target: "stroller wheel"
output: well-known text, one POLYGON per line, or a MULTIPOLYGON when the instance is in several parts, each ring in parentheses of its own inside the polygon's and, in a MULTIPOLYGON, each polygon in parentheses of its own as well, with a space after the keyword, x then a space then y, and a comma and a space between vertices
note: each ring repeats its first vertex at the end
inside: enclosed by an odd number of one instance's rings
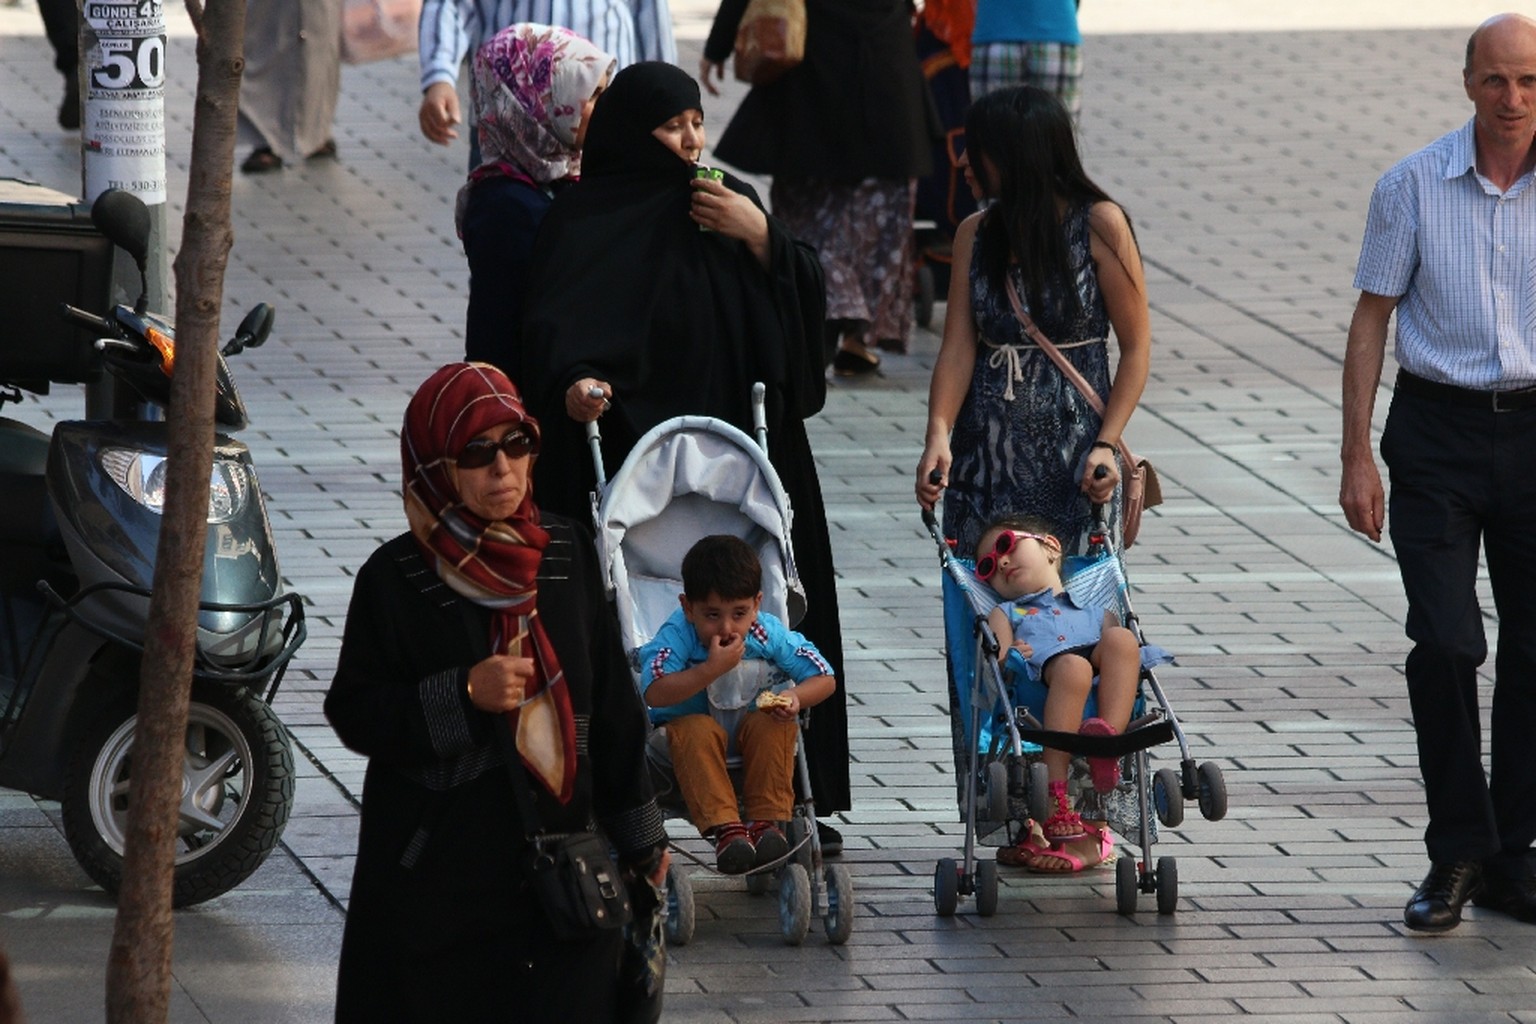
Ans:
POLYGON ((936 913, 943 918, 953 916, 958 905, 959 887, 959 868, 954 858, 941 858, 936 864, 934 876, 934 901, 936 913))
POLYGON ((1053 812, 1049 799, 1049 774, 1044 762, 1036 760, 1029 765, 1027 792, 1027 801, 1030 817, 1037 822, 1045 822, 1053 812))
POLYGON ((1184 816, 1183 796, 1178 775, 1172 768, 1165 767, 1157 770, 1154 775, 1152 796, 1158 820, 1164 825, 1171 828, 1177 827, 1182 823, 1184 816))
POLYGON ((669 865, 666 878, 667 892, 666 934, 668 943, 681 947, 687 945, 694 935, 696 924, 696 908, 691 881, 683 868, 675 862, 669 865))
POLYGON ((1171 915, 1176 912, 1178 895, 1178 880, 1176 858, 1169 856, 1158 858, 1157 866, 1156 895, 1158 913, 1162 915, 1171 915))
POLYGON ((826 885, 826 909, 823 919, 823 925, 829 943, 835 945, 845 944, 853 931, 854 907, 851 877, 847 868, 841 865, 832 865, 825 868, 824 877, 826 885))
POLYGON ((753 896, 761 896, 767 893, 776 873, 768 871, 761 871, 747 874, 745 880, 747 892, 753 896))
POLYGON ((977 864, 976 879, 976 902, 977 912, 980 917, 989 918, 995 915, 999 901, 999 890, 998 867, 996 860, 979 860, 977 864))
POLYGON ((1204 762, 1199 765, 1198 773, 1199 789, 1198 804, 1203 817, 1210 821, 1220 821, 1227 813, 1227 793, 1221 768, 1213 762, 1204 762))
POLYGON ((1000 761, 991 761, 986 766, 986 819, 991 822, 1001 823, 1009 820, 1009 807, 1006 765, 1000 761))
POLYGON ((779 910, 781 934, 786 944, 796 946, 802 944, 809 930, 811 914, 811 893, 810 878, 804 867, 797 863, 790 863, 783 868, 779 875, 779 910))
POLYGON ((1128 917, 1134 915, 1137 907, 1138 889, 1137 865, 1135 859, 1123 854, 1116 862, 1116 900, 1118 913, 1128 917))

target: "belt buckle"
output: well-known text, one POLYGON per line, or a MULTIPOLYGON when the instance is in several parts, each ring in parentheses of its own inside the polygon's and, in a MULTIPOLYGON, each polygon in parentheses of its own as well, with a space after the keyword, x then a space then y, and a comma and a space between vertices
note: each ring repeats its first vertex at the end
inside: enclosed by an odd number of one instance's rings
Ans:
POLYGON ((1498 413, 1518 411, 1529 406, 1536 392, 1536 388, 1522 388, 1491 392, 1492 411, 1498 413))

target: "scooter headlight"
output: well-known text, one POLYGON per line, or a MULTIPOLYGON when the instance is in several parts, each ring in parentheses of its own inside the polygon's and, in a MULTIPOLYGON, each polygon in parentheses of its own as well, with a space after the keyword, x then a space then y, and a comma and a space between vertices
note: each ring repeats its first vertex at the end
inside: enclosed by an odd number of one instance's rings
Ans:
MULTIPOLYGON (((137 503, 156 514, 163 514, 168 462, 164 457, 139 451, 119 448, 104 448, 100 455, 101 465, 108 475, 137 503)), ((215 458, 209 481, 208 523, 215 524, 227 522, 237 517, 245 508, 251 489, 251 483, 245 466, 237 460, 215 458)))

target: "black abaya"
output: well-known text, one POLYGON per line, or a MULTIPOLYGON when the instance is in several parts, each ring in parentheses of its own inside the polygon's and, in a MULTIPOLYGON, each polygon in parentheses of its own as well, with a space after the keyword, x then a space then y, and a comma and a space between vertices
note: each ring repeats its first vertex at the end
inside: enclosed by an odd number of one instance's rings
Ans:
MULTIPOLYGON (((583 427, 565 413, 565 390, 582 377, 600 378, 613 386, 612 408, 601 418, 604 464, 610 477, 647 429, 682 414, 716 416, 751 434, 751 386, 760 380, 767 387, 768 452, 795 509, 792 539, 810 610, 798 626, 832 664, 840 684, 836 696, 813 709, 806 743, 818 813, 850 807, 842 645, 833 562, 824 505, 803 420, 820 410, 826 396, 820 339, 825 300, 821 268, 814 251, 792 238, 781 223, 769 216, 770 260, 765 269, 744 243, 701 229, 689 217, 691 167, 650 134, 653 129, 685 109, 698 109, 697 85, 670 65, 639 64, 623 70, 597 103, 586 138, 583 179, 557 197, 536 238, 523 335, 526 379, 518 382, 543 429, 542 453, 533 471, 541 506, 583 519, 590 515, 589 493, 596 482, 583 427)), ((749 185, 727 174, 726 185, 762 205, 749 185)))

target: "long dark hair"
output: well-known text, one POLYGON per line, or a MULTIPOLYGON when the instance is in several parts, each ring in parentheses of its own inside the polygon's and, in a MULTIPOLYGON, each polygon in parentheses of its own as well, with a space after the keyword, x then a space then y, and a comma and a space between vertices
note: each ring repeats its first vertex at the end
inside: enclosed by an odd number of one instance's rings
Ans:
POLYGON ((1004 291, 1009 264, 1016 260, 1020 267, 1027 305, 1039 315, 1049 283, 1058 282, 1070 318, 1083 312, 1057 205, 1059 199, 1074 207, 1083 202, 1114 201, 1087 175, 1081 164, 1070 114, 1054 94, 1032 86, 1018 86, 990 93, 973 102, 966 116, 966 143, 973 174, 996 203, 981 221, 977 256, 981 272, 997 294, 1004 291), (983 157, 990 161, 997 178, 994 182, 983 157))

